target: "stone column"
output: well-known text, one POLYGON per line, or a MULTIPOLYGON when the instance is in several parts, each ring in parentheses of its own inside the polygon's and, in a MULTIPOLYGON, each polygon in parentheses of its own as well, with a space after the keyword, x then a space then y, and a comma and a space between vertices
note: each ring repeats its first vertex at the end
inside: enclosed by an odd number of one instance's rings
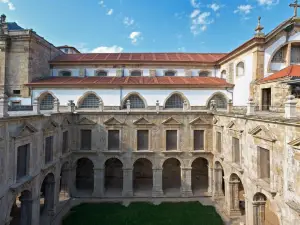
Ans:
POLYGON ((131 168, 123 168, 123 191, 122 196, 125 197, 132 197, 133 195, 133 182, 132 177, 133 169, 131 168))
POLYGON ((68 103, 69 101, 68 106, 68 111, 73 113, 75 110, 75 105, 73 100, 69 100, 68 103))
POLYGON ((59 107, 60 107, 60 103, 58 99, 55 98, 54 101, 53 106, 54 104, 53 111, 55 113, 59 113, 60 112, 59 107))
POLYGON ((7 95, 3 93, 2 95, 1 93, 0 100, 0 117, 7 117, 8 115, 8 99, 7 95))
POLYGON ((296 107, 297 101, 293 95, 289 95, 288 97, 287 95, 287 101, 285 103, 285 118, 290 119, 296 118, 296 107))
POLYGON ((233 107, 233 103, 231 99, 228 101, 227 108, 227 113, 230 113, 228 114, 232 113, 233 107))
POLYGON ((94 186, 93 197, 103 197, 104 195, 104 169, 102 168, 94 168, 94 186))
POLYGON ((182 173, 182 177, 181 190, 182 197, 189 197, 193 196, 192 190, 191 187, 191 181, 192 177, 191 176, 191 172, 192 168, 191 167, 187 167, 185 168, 181 168, 182 173))
POLYGON ((131 110, 130 107, 130 100, 127 100, 126 104, 127 114, 129 114, 131 110))
POLYGON ((265 216, 265 206, 266 202, 264 201, 256 201, 252 203, 253 205, 253 225, 264 225, 265 223, 264 224, 265 216))
POLYGON ((220 168, 214 168, 214 175, 213 190, 214 190, 213 193, 214 198, 216 198, 223 197, 224 195, 222 189, 222 184, 223 180, 222 173, 222 169, 220 168))
POLYGON ((208 195, 212 195, 213 189, 213 168, 208 165, 208 189, 207 191, 208 195))
POLYGON ((69 176, 68 183, 70 194, 69 192, 70 197, 76 197, 77 193, 76 186, 76 166, 75 166, 69 170, 69 176))
POLYGON ((239 181, 237 180, 233 180, 235 181, 229 181, 229 193, 230 197, 229 206, 229 213, 227 213, 231 216, 240 216, 241 214, 239 207, 239 194, 238 189, 239 181))
POLYGON ((21 205, 20 221, 20 225, 31 225, 32 208, 32 204, 33 200, 31 199, 26 198, 22 196, 20 197, 21 205))
POLYGON ((162 187, 162 172, 163 172, 162 168, 156 168, 154 169, 153 170, 153 183, 152 196, 155 197, 160 197, 164 195, 162 187))
POLYGON ((247 111, 246 115, 255 115, 255 104, 252 98, 249 98, 247 105, 247 111))
POLYGON ((36 197, 32 198, 31 205, 31 224, 29 225, 40 225, 40 196, 34 196, 36 197))
POLYGON ((36 114, 40 114, 40 103, 38 99, 39 98, 35 98, 33 102, 33 112, 36 114))

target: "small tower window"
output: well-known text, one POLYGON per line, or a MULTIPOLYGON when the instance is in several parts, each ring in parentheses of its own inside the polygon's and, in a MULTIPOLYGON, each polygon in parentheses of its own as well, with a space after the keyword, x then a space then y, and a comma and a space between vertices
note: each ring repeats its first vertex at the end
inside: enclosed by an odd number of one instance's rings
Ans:
POLYGON ((131 76, 142 76, 142 72, 138 70, 135 70, 131 72, 131 76))
POLYGON ((96 74, 94 75, 101 77, 103 77, 107 76, 107 72, 103 70, 99 70, 101 71, 96 71, 96 74))
POLYGON ((244 63, 243 62, 239 62, 236 67, 236 76, 243 76, 245 72, 244 67, 244 63))
POLYGON ((199 77, 208 77, 210 73, 207 71, 203 71, 199 72, 199 77))
POLYGON ((165 74, 165 76, 175 76, 176 72, 175 74, 175 71, 166 71, 165 74))
POLYGON ((60 71, 59 75, 62 76, 66 77, 70 77, 72 75, 70 71, 60 71))

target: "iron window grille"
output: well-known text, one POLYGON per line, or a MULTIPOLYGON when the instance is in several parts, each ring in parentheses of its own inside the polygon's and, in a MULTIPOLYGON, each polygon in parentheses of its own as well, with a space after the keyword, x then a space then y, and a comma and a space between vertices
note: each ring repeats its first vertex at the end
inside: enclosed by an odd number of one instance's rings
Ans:
POLYGON ((99 98, 93 94, 90 94, 86 97, 85 97, 79 107, 80 108, 99 108, 100 102, 99 98))
POLYGON ((52 110, 54 107, 54 98, 51 94, 47 94, 42 100, 40 106, 40 110, 52 110))
POLYGON ((174 94, 166 101, 165 108, 183 108, 183 100, 181 96, 177 94, 174 94))
POLYGON ((130 108, 145 108, 145 105, 142 99, 137 95, 132 95, 128 97, 124 102, 123 107, 124 109, 127 108, 127 100, 131 101, 130 102, 130 108))

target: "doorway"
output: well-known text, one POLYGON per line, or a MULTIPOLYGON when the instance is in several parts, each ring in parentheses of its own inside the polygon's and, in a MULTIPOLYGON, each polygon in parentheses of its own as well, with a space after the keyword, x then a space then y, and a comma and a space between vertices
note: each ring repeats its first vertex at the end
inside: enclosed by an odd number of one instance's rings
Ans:
POLYGON ((269 111, 271 106, 271 88, 265 88, 263 89, 262 90, 262 110, 265 111, 269 111))

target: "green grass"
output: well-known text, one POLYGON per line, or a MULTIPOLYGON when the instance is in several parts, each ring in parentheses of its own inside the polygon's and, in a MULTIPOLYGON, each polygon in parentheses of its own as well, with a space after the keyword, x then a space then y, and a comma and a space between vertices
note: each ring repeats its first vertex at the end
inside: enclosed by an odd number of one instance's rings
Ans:
POLYGON ((63 225, 223 225, 223 221, 212 206, 204 206, 198 202, 190 202, 188 203, 163 203, 157 206, 149 203, 133 203, 126 207, 120 204, 116 203, 90 204, 83 204, 73 208, 68 217, 63 220, 63 225))

